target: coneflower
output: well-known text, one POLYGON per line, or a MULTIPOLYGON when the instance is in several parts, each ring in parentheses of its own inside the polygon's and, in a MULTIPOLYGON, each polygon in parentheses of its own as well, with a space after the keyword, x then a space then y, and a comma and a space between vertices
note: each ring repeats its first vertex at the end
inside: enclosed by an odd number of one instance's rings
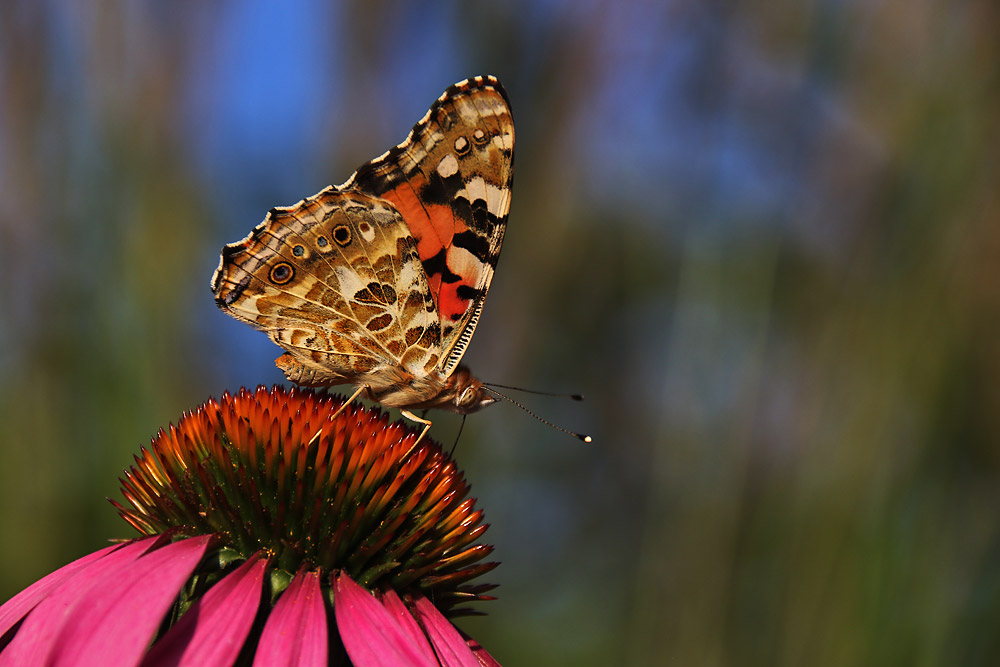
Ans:
POLYGON ((0 607, 0 664, 189 665, 495 665, 492 657, 448 620, 471 611, 465 604, 486 598, 493 585, 468 583, 497 564, 481 562, 493 548, 475 542, 487 528, 458 467, 430 438, 416 443, 418 433, 372 410, 309 391, 260 388, 208 401, 154 438, 121 479, 125 503, 114 503, 122 517, 143 536, 87 555, 43 578, 0 607))

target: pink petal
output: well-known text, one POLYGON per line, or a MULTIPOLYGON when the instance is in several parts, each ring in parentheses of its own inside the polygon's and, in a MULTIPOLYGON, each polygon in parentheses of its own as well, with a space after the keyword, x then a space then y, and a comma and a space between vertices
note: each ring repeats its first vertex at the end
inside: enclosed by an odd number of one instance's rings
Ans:
POLYGON ((370 593, 342 572, 335 578, 334 603, 337 626, 344 646, 355 667, 363 667, 387 665, 420 665, 430 667, 437 667, 438 662, 426 641, 416 642, 405 625, 401 624, 387 608, 370 593))
POLYGON ((0 656, 0 665, 46 664, 55 646, 54 641, 59 636, 71 614, 71 610, 84 594, 118 572, 126 565, 136 559, 160 538, 152 537, 123 545, 116 549, 101 551, 102 556, 89 561, 64 580, 33 608, 11 641, 0 656))
POLYGON ((450 666, 465 666, 480 667, 481 664, 466 641, 448 619, 442 615, 426 597, 419 597, 415 603, 416 612, 421 623, 435 649, 441 665, 450 666))
POLYGON ((326 665, 329 640, 329 633, 319 575, 316 571, 297 574, 269 615, 256 651, 254 664, 264 667, 288 665, 326 665))
POLYGON ((499 662, 494 659, 478 642, 462 632, 462 636, 476 657, 482 667, 501 667, 499 662))
POLYGON ((121 544, 115 544, 80 558, 54 571, 31 585, 0 606, 0 638, 52 591, 64 581, 76 574, 77 570, 88 565, 94 561, 103 557, 122 546, 121 544))
POLYGON ((142 665, 191 665, 201 667, 232 664, 239 654, 252 626, 260 602, 263 578, 268 560, 255 555, 208 590, 152 648, 142 665))
POLYGON ((418 623, 413 617, 409 609, 394 591, 391 590, 382 597, 382 605, 393 615, 400 626, 407 631, 413 640, 423 646, 426 646, 429 654, 433 654, 433 650, 430 646, 426 636, 418 623))
POLYGON ((207 549, 212 536, 200 536, 171 544, 148 552, 113 574, 105 585, 96 586, 81 598, 70 613, 63 631, 56 641, 56 648, 51 657, 53 664, 94 665, 137 665, 167 612, 207 549))

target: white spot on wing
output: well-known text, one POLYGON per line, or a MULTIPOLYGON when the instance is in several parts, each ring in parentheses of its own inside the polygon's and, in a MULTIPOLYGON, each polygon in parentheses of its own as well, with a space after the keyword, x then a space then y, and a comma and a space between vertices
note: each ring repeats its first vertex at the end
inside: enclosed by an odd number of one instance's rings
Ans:
POLYGON ((335 271, 340 287, 340 293, 350 298, 358 291, 367 286, 355 271, 349 267, 341 266, 337 266, 335 271))
POLYGON ((501 217, 507 213, 508 201, 506 195, 506 189, 488 183, 481 177, 475 177, 468 181, 465 188, 457 192, 456 195, 465 198, 471 203, 480 198, 486 202, 488 211, 494 216, 501 217))
POLYGON ((470 252, 463 248, 456 246, 452 246, 448 251, 448 257, 447 262, 448 266, 453 272, 463 276, 479 275, 490 268, 486 265, 470 252))
POLYGON ((449 153, 443 158, 442 158, 437 167, 438 174, 443 178, 447 178, 454 175, 458 172, 458 163, 457 159, 454 155, 449 153))
POLYGON ((493 137, 492 142, 496 147, 502 150, 505 149, 512 149, 513 145, 513 139, 511 133, 507 132, 501 135, 497 135, 493 137))
POLYGON ((420 283, 416 267, 416 262, 408 262, 403 264, 398 277, 396 287, 397 291, 401 289, 411 291, 419 287, 420 283))
POLYGON ((459 192, 460 196, 464 192, 465 196, 471 203, 478 199, 486 200, 486 185, 485 180, 481 177, 475 177, 468 181, 464 190, 459 192))

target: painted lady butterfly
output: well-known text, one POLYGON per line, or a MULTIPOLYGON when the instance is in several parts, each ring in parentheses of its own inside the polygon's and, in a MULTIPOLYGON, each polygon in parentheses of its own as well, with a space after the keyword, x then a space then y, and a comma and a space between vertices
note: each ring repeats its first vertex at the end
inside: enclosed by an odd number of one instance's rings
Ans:
POLYGON ((225 246, 211 285, 218 307, 228 314, 262 331, 286 351, 275 362, 291 382, 307 386, 355 385, 357 392, 386 406, 401 408, 405 416, 429 427, 431 423, 414 415, 410 410, 438 407, 466 415, 498 400, 460 362, 477 325, 501 249, 511 197, 514 127, 507 97, 497 78, 485 75, 453 84, 438 98, 402 143, 359 168, 343 185, 330 187, 290 207, 274 208, 244 240, 225 246))

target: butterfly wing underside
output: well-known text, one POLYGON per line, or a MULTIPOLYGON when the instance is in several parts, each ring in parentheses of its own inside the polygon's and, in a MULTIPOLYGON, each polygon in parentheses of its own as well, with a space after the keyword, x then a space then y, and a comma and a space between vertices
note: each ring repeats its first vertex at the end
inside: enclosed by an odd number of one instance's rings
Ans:
POLYGON ((438 372, 447 377, 457 368, 477 325, 501 249, 511 199, 514 134, 513 121, 506 93, 496 78, 485 76, 469 79, 449 87, 415 126, 405 141, 360 168, 341 188, 371 193, 391 202, 401 213, 412 234, 440 318, 441 350, 438 372))
POLYGON ((400 405, 432 399, 458 366, 478 322, 500 252, 509 209, 514 138, 512 119, 505 92, 494 77, 475 77, 449 87, 415 126, 404 142, 364 165, 341 186, 333 186, 292 206, 274 208, 244 240, 225 246, 211 285, 220 309, 260 330, 288 352, 275 362, 292 382, 311 386, 349 383, 388 386, 424 381, 419 397, 405 389, 395 402, 400 405))
POLYGON ((387 368, 402 368, 411 373, 425 373, 437 366, 440 352, 440 330, 430 291, 416 251, 416 243, 397 210, 379 198, 331 187, 292 207, 271 209, 264 221, 243 240, 226 246, 211 286, 220 309, 264 332, 288 353, 277 360, 277 365, 295 382, 306 385, 326 385, 356 382, 362 375, 387 368))

